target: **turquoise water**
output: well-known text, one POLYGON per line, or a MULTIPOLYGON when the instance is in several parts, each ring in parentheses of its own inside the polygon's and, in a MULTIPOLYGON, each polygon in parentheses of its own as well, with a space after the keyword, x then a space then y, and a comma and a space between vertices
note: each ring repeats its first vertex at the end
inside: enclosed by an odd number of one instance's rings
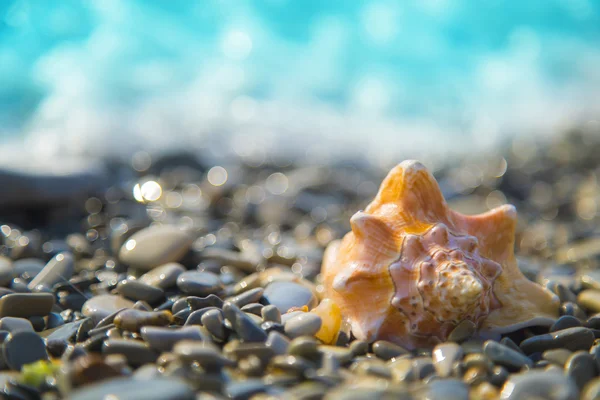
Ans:
POLYGON ((335 145, 336 151, 359 148, 376 153, 396 148, 479 145, 485 146, 508 135, 543 134, 597 118, 600 104, 600 0, 494 0, 346 1, 288 0, 254 1, 232 0, 172 1, 60 0, 3 0, 0 4, 0 135, 4 143, 35 149, 46 156, 61 151, 76 153, 103 152, 144 147, 159 149, 176 145, 202 146, 211 141, 230 144, 241 155, 274 145, 294 150, 335 145))

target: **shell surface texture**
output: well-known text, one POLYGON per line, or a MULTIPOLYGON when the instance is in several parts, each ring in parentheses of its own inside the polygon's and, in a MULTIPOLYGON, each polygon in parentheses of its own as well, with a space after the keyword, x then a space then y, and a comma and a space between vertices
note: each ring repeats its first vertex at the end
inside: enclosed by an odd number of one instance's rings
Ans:
POLYGON ((322 270, 327 296, 333 299, 350 322, 353 334, 359 339, 370 341, 381 339, 389 340, 409 348, 428 347, 445 340, 453 329, 462 321, 469 320, 476 324, 480 332, 499 334, 534 325, 551 325, 558 316, 559 300, 551 292, 526 278, 518 268, 514 252, 515 231, 517 219, 515 206, 503 205, 483 214, 470 216, 458 213, 449 208, 435 179, 418 161, 406 161, 393 168, 383 182, 375 198, 364 211, 357 212, 350 220, 352 230, 341 240, 330 243, 325 253, 322 270))

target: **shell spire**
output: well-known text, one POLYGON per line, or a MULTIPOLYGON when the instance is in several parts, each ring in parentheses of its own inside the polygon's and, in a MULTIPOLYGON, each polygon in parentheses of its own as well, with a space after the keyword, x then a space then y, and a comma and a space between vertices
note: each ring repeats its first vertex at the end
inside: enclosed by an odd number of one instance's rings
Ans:
POLYGON ((517 215, 514 206, 505 205, 480 215, 466 216, 449 208, 434 177, 418 161, 406 161, 393 168, 384 180, 377 195, 364 211, 357 212, 350 220, 352 230, 342 240, 330 243, 323 261, 323 275, 327 293, 340 307, 351 323, 354 336, 364 340, 387 339, 411 348, 432 345, 445 340, 454 327, 464 320, 472 320, 481 330, 501 333, 532 325, 550 325, 558 316, 558 300, 551 292, 526 279, 518 268, 514 254, 514 244, 517 215))

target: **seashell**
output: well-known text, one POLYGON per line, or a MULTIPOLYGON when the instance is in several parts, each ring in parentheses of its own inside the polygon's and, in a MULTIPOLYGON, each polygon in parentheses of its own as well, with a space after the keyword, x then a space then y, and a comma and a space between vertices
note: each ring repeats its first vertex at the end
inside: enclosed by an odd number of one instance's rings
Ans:
POLYGON ((447 339, 449 334, 461 321, 470 320, 483 332, 499 334, 534 325, 551 325, 558 316, 559 299, 548 290, 528 280, 519 270, 514 254, 515 229, 517 218, 515 206, 504 205, 480 215, 467 216, 449 209, 435 179, 418 161, 406 161, 393 168, 383 182, 376 197, 364 211, 357 212, 350 220, 352 230, 340 241, 332 242, 325 252, 322 269, 326 293, 340 308, 351 324, 353 334, 359 339, 370 341, 381 339, 389 340, 410 348, 432 346, 447 339))

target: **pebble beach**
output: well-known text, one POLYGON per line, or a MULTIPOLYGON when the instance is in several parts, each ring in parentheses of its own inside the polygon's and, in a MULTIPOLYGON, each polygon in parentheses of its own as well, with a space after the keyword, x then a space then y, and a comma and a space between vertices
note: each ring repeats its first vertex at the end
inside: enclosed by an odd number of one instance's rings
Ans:
POLYGON ((438 161, 432 169, 451 208, 472 215, 506 203, 515 205, 519 216, 515 248, 520 268, 527 277, 552 291, 560 300, 560 316, 551 327, 530 327, 494 337, 482 337, 468 320, 458 325, 446 341, 433 347, 413 350, 382 340, 371 343, 355 339, 348 323, 335 303, 326 298, 320 271, 325 246, 350 230, 349 218, 372 199, 387 169, 366 159, 310 163, 268 158, 261 162, 231 158, 216 160, 203 154, 177 153, 161 155, 138 154, 129 160, 104 160, 102 174, 91 171, 73 179, 4 173, 0 179, 20 184, 0 201, 0 398, 31 400, 141 399, 145 400, 212 399, 329 399, 600 399, 600 132, 583 128, 545 140, 508 142, 495 153, 438 161))

